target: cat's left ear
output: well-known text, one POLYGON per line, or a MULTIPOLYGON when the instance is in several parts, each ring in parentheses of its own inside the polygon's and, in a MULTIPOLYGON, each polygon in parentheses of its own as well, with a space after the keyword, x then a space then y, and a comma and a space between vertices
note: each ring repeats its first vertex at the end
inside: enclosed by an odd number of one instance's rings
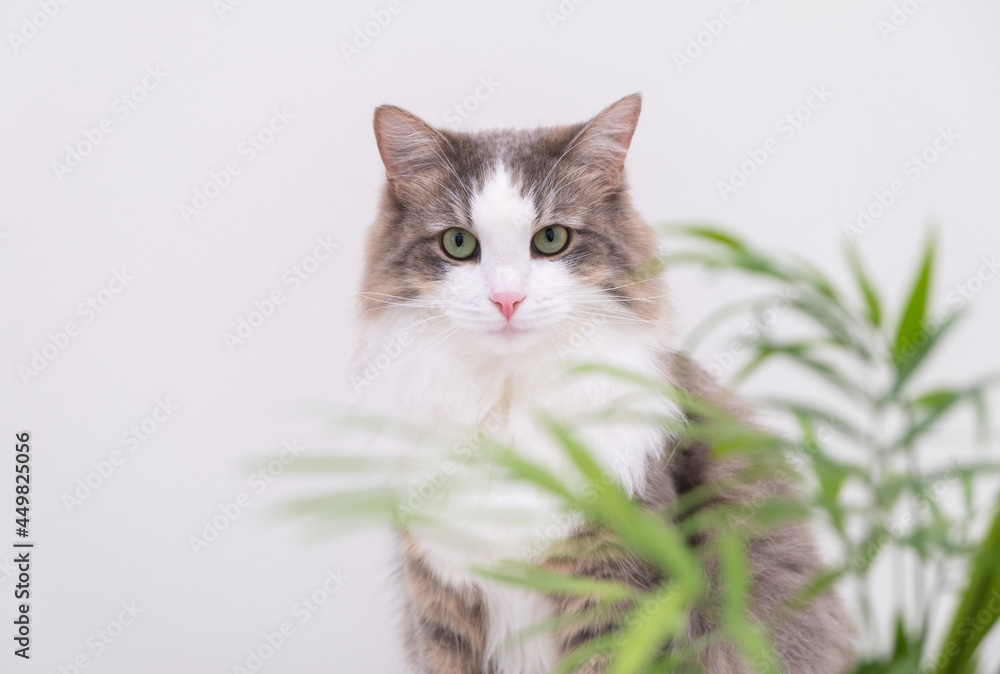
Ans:
POLYGON ((612 189, 618 189, 622 183, 625 159, 638 122, 641 109, 641 94, 635 93, 621 99, 606 108, 589 121, 573 140, 567 157, 572 164, 589 166, 594 172, 594 176, 602 186, 612 189))

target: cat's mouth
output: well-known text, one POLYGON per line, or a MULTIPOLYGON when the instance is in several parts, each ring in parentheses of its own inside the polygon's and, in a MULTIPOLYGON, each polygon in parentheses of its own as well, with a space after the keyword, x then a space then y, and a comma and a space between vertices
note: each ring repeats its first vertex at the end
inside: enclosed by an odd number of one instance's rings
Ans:
POLYGON ((492 329, 483 332, 482 334, 488 343, 501 352, 521 351, 528 348, 537 343, 538 339, 544 334, 543 330, 510 322, 492 329))
POLYGON ((491 332, 495 335, 499 336, 505 339, 513 340, 530 333, 533 331, 522 326, 515 325, 509 322, 491 332))

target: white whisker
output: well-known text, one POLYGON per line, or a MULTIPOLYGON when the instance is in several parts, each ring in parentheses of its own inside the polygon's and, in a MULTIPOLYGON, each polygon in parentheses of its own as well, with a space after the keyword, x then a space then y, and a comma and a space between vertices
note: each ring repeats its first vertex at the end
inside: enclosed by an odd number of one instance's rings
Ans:
POLYGON ((380 339, 370 343, 361 348, 356 350, 352 356, 328 368, 327 372, 337 369, 356 358, 366 351, 402 334, 420 325, 439 319, 445 318, 444 314, 423 319, 398 330, 380 339))

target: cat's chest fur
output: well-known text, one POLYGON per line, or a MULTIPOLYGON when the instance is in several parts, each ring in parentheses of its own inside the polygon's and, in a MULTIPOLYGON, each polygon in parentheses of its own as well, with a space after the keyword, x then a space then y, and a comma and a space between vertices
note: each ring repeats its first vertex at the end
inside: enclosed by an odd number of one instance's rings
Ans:
MULTIPOLYGON (((647 424, 612 422, 594 423, 595 414, 638 392, 635 385, 606 374, 586 376, 567 374, 569 360, 594 361, 658 378, 662 377, 659 364, 663 347, 648 327, 599 331, 584 341, 544 343, 526 352, 500 355, 484 353, 473 344, 449 344, 446 335, 431 328, 414 330, 407 349, 362 391, 361 404, 383 414, 387 412, 447 437, 446 441, 409 443, 395 438, 381 438, 377 444, 418 459, 416 470, 408 470, 399 488, 403 509, 414 522, 407 532, 440 582, 457 587, 478 587, 489 612, 488 651, 504 672, 547 672, 557 661, 554 645, 546 639, 512 640, 518 644, 510 649, 508 639, 550 616, 544 598, 482 580, 471 568, 491 566, 503 560, 529 562, 550 544, 571 535, 578 521, 562 510, 555 499, 532 485, 508 479, 496 465, 467 460, 497 445, 510 446, 518 454, 571 484, 579 484, 577 473, 543 421, 547 417, 565 421, 610 477, 632 494, 643 488, 647 458, 663 448, 663 432, 647 424), (418 524, 425 516, 444 524, 418 524)), ((373 344, 406 328, 401 323, 388 321, 370 328, 365 340, 373 344)), ((665 400, 646 397, 643 409, 673 416, 677 410, 665 400)))

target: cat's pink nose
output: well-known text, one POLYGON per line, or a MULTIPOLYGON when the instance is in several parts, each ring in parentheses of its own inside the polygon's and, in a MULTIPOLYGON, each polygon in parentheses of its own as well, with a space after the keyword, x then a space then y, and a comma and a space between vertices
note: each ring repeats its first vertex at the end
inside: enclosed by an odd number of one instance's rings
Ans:
POLYGON ((496 304, 507 321, 510 321, 518 303, 524 299, 523 293, 509 292, 500 292, 491 295, 491 301, 496 304))

